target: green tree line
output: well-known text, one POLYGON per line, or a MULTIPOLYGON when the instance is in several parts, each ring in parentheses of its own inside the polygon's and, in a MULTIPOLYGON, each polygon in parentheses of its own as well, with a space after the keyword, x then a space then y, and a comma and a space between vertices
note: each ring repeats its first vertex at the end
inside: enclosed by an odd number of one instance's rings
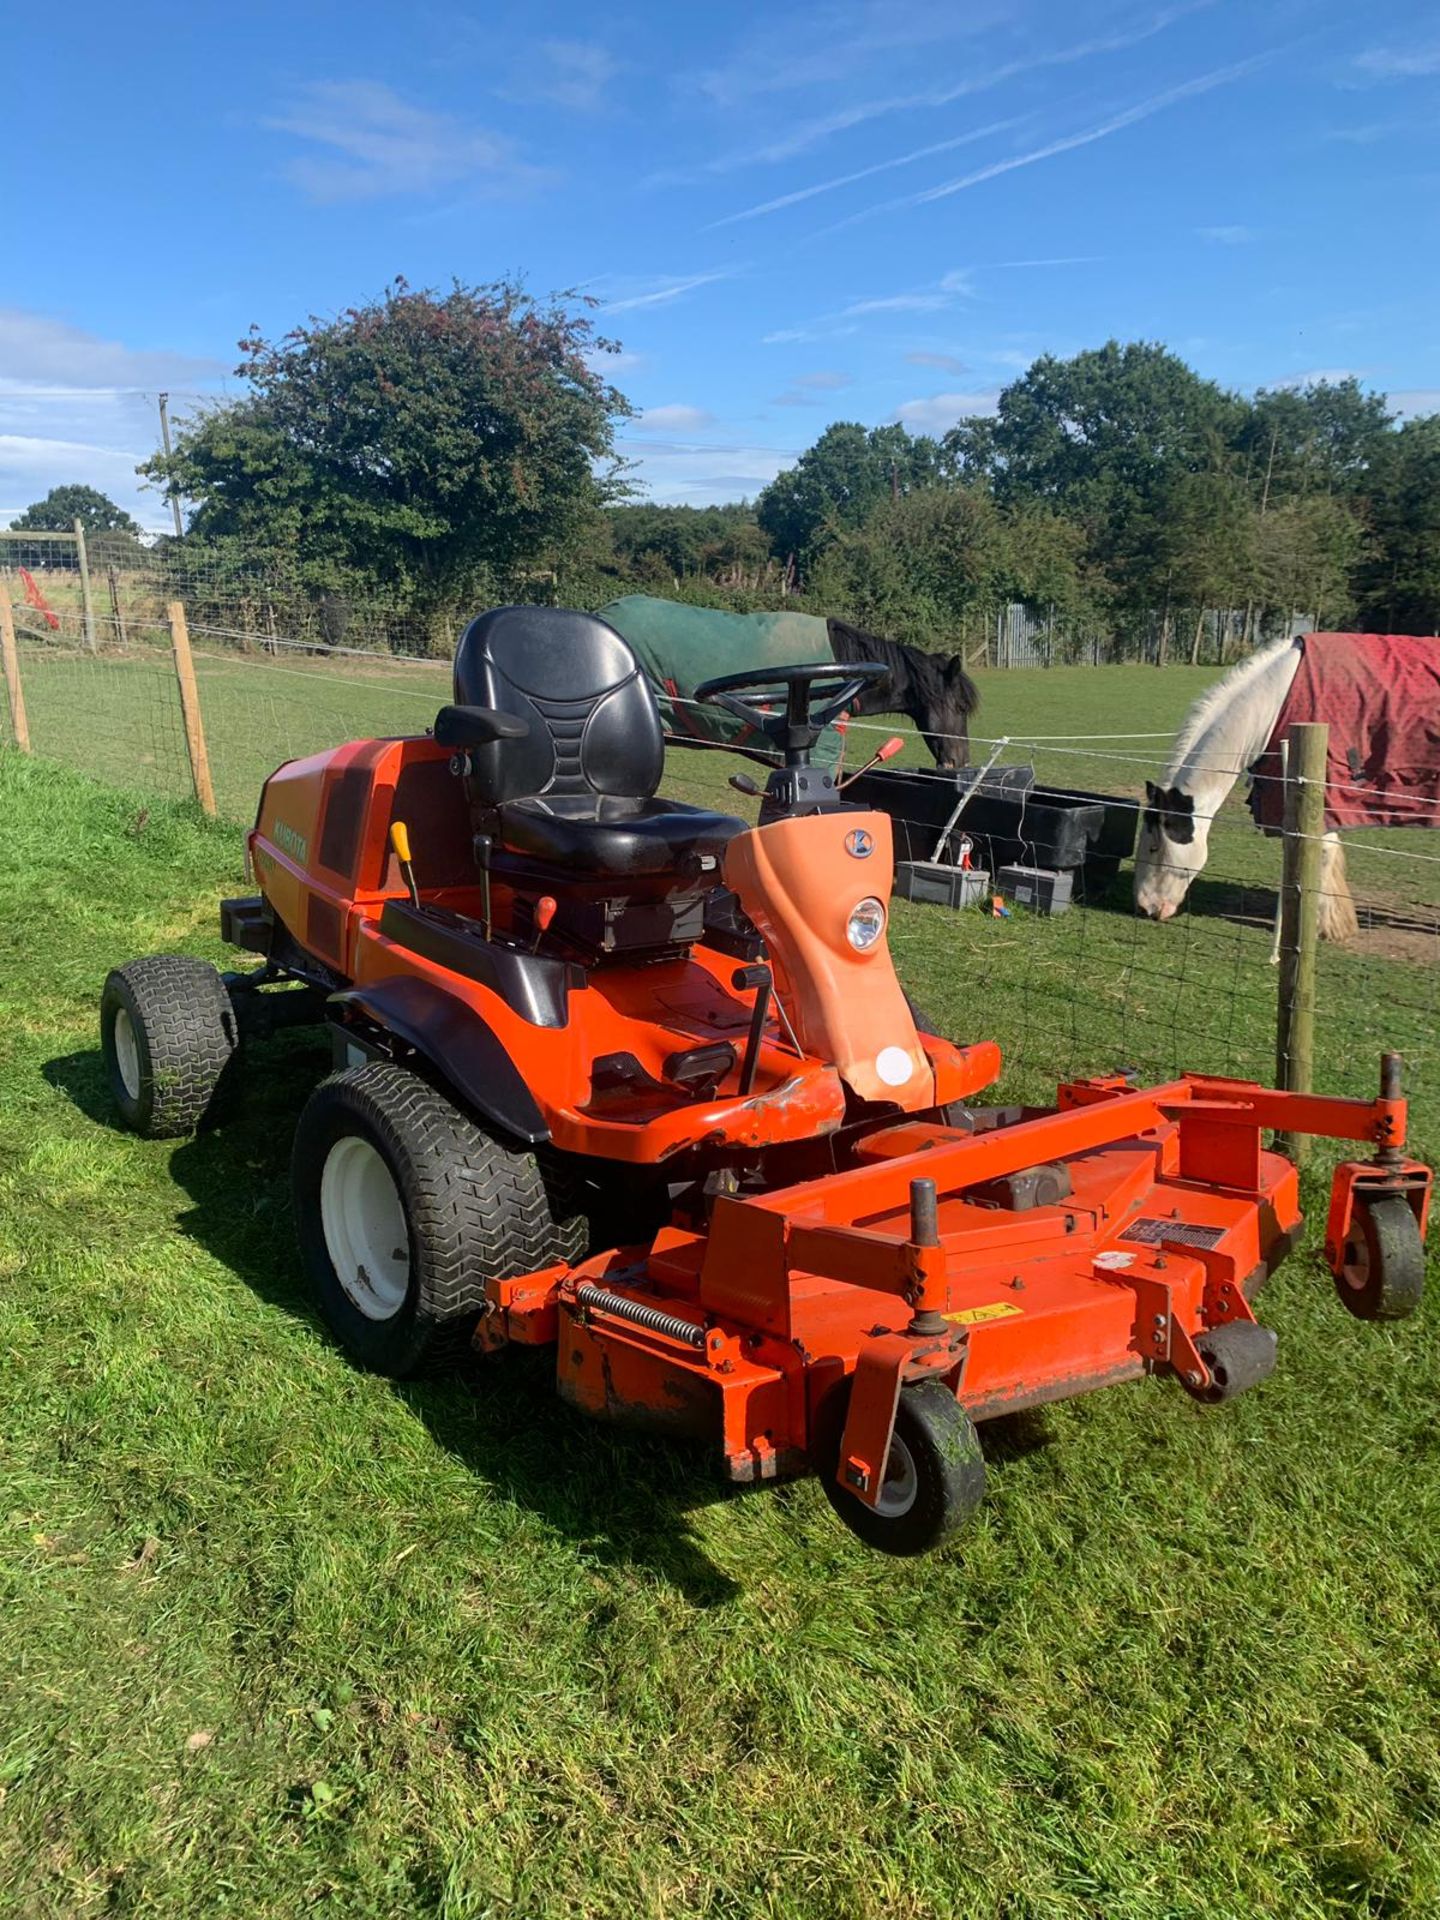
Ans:
MULTIPOLYGON (((541 304, 512 282, 423 293, 397 281, 377 300, 271 341, 252 331, 241 344, 243 395, 182 422, 173 449, 140 468, 147 481, 186 506, 187 534, 151 548, 159 564, 210 583, 218 603, 246 592, 262 556, 270 619, 276 591, 305 603, 329 639, 343 638, 353 607, 384 605, 391 645, 443 644, 457 617, 488 598, 557 596, 590 605, 632 590, 743 608, 798 603, 923 643, 951 645, 984 636, 1005 604, 1023 601, 1061 641, 1102 635, 1111 651, 1182 657, 1222 630, 1242 646, 1292 620, 1428 633, 1440 626, 1440 415, 1398 421, 1383 398, 1350 379, 1239 395, 1205 379, 1160 344, 1113 342, 1069 358, 1041 357, 1000 393, 994 414, 963 420, 941 437, 838 421, 752 502, 698 509, 642 502, 615 440, 631 406, 605 374, 614 343, 597 335, 587 302, 565 295, 541 304)), ((79 516, 119 546, 135 542, 134 523, 89 489, 63 489, 23 517, 34 528, 79 516)))

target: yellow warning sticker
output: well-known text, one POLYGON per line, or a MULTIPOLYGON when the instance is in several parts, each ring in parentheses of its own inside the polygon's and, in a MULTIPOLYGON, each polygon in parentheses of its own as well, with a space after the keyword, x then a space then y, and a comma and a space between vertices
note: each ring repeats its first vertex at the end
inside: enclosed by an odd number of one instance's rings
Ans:
POLYGON ((973 1324, 1022 1313, 1021 1307, 1011 1302, 997 1301, 983 1305, 948 1313, 944 1317, 948 1322, 958 1324, 973 1324))

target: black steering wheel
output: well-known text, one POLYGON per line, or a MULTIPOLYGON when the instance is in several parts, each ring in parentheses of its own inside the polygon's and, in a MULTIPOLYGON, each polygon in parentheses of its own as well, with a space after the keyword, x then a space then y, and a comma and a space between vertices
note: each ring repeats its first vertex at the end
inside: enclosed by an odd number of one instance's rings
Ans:
POLYGON ((694 699, 720 706, 761 733, 770 743, 784 751, 788 765, 807 764, 809 751, 826 727, 839 717, 862 690, 884 678, 889 670, 879 663, 854 663, 839 667, 832 661, 753 669, 711 678, 695 687, 694 699), (758 706, 739 697, 743 692, 774 693, 784 690, 784 708, 758 706))

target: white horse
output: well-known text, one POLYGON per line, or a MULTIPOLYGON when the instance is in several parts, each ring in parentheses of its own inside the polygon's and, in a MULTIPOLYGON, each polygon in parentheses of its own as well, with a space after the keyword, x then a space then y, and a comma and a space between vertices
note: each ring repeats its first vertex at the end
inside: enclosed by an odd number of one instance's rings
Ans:
MULTIPOLYGON (((1237 781, 1265 751, 1300 664, 1302 649, 1299 640, 1284 639, 1257 650, 1196 701, 1183 723, 1160 782, 1147 781, 1135 866, 1134 892, 1137 909, 1145 916, 1165 921, 1177 912, 1193 880, 1206 864, 1210 825, 1237 781)), ((1344 941, 1358 933, 1358 919, 1346 878, 1344 855, 1337 833, 1329 831, 1322 837, 1320 936, 1328 941, 1344 941)))

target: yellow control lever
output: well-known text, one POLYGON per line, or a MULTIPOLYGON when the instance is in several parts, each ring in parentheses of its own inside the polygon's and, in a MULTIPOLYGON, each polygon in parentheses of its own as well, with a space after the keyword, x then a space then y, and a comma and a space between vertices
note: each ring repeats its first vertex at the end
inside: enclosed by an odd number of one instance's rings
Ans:
POLYGON ((419 909, 420 898, 411 860, 411 849, 406 822, 396 820, 391 823, 389 838, 410 894, 412 905, 419 909))

